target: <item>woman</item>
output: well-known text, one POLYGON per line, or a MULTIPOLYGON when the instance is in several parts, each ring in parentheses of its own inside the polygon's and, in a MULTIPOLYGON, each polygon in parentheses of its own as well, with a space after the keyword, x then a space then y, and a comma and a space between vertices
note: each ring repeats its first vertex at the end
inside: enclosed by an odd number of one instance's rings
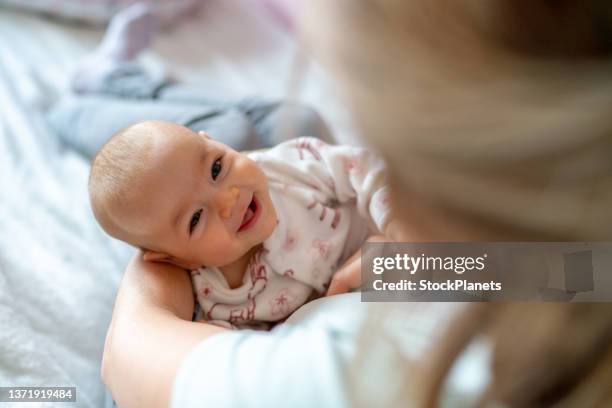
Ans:
MULTIPOLYGON (((611 234, 612 124, 608 117, 612 102, 610 60, 612 53, 612 5, 603 0, 549 2, 542 0, 443 1, 325 0, 312 5, 308 30, 315 52, 335 72, 362 133, 381 151, 389 163, 395 212, 402 225, 395 238, 407 241, 607 240, 611 234)), ((445 336, 431 338, 433 349, 416 364, 398 364, 399 347, 389 348, 387 356, 369 360, 363 356, 376 355, 380 338, 389 339, 381 325, 366 322, 359 334, 340 336, 328 326, 287 328, 268 334, 222 333, 220 328, 190 323, 192 304, 188 277, 166 266, 145 265, 136 259, 129 266, 120 289, 104 355, 103 377, 121 406, 167 406, 174 385, 174 406, 192 406, 199 396, 201 404, 261 406, 302 401, 302 406, 368 404, 365 383, 383 378, 374 395, 392 405, 436 406, 439 401, 458 407, 459 400, 448 401, 448 388, 457 368, 479 367, 484 379, 473 391, 473 399, 463 401, 469 405, 601 407, 612 405, 612 307, 606 304, 495 304, 471 306, 448 326, 445 336), (244 351, 272 356, 270 343, 282 341, 279 358, 299 352, 303 358, 256 364, 256 375, 242 376, 253 363, 244 351), (201 367, 209 361, 209 371, 223 370, 223 363, 214 354, 232 357, 237 377, 207 374, 201 367), (317 350, 297 349, 296 333, 309 340, 319 339, 317 350), (411 387, 397 387, 390 380, 399 373, 411 387), (202 376, 199 393, 186 386, 191 375, 195 383, 202 376), (296 401, 293 388, 278 389, 266 383, 302 389, 296 401), (216 397, 234 387, 237 398, 216 397), (347 346, 360 347, 356 354, 342 352, 347 346)))

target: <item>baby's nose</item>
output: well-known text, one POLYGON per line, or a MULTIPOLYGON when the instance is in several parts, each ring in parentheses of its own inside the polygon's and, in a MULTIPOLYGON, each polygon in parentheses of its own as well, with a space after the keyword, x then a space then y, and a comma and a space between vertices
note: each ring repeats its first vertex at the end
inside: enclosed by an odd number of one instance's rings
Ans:
POLYGON ((228 190, 221 192, 217 195, 217 202, 220 216, 224 219, 228 219, 231 217, 233 209, 235 206, 239 196, 240 192, 238 188, 234 186, 228 190))

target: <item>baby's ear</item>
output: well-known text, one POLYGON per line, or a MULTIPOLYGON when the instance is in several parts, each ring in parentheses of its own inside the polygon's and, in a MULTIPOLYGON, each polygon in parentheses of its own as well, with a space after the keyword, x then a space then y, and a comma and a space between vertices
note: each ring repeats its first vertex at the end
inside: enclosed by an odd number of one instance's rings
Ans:
POLYGON ((199 135, 208 139, 211 139, 211 137, 207 132, 203 131, 198 131, 198 135, 199 135))
POLYGON ((201 266, 194 263, 185 261, 179 259, 162 252, 153 251, 149 250, 145 250, 142 259, 146 262, 158 262, 171 264, 179 267, 183 269, 190 270, 198 269, 201 266))

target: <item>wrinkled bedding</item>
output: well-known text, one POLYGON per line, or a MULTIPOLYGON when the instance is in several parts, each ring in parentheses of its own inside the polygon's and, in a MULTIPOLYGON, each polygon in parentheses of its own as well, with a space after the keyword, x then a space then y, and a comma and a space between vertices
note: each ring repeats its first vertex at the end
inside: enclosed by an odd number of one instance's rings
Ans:
POLYGON ((121 270, 131 253, 129 248, 105 237, 92 220, 87 200, 86 185, 88 170, 87 162, 73 152, 63 149, 45 126, 44 109, 56 92, 69 58, 80 53, 78 47, 66 49, 64 54, 53 52, 62 42, 62 36, 70 37, 69 33, 53 29, 36 20, 1 13, 0 18, 0 314, 0 384, 4 386, 76 386, 78 405, 86 407, 102 406, 104 399, 104 390, 99 380, 99 364, 104 336, 121 270), (47 38, 48 48, 38 47, 33 37, 39 24, 43 28, 38 39, 47 38), (21 21, 34 32, 22 31, 21 21))
MULTIPOLYGON (((88 163, 85 159, 61 145, 45 124, 45 111, 67 90, 67 79, 75 63, 98 43, 102 31, 75 25, 67 25, 0 7, 0 386, 77 386, 77 406, 97 407, 105 404, 105 392, 99 377, 99 366, 104 338, 121 272, 132 253, 132 249, 107 237, 94 222, 87 200, 88 163)), ((163 64, 173 76, 228 98, 254 95, 274 97, 286 96, 296 52, 294 40, 284 31, 270 22, 266 15, 251 8, 246 1, 217 0, 208 2, 199 15, 160 35, 151 51, 144 56, 145 64, 163 64)), ((330 95, 322 73, 310 65, 298 91, 299 98, 318 107, 342 141, 352 141, 345 112, 330 95)))

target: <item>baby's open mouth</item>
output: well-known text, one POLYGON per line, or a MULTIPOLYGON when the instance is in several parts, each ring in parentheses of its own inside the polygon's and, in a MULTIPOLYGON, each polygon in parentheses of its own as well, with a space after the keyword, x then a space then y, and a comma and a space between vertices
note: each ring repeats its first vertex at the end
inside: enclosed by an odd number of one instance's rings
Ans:
POLYGON ((245 213, 241 224, 238 231, 242 231, 250 227, 256 221, 256 217, 259 213, 259 207, 258 202, 254 194, 252 199, 245 213))

